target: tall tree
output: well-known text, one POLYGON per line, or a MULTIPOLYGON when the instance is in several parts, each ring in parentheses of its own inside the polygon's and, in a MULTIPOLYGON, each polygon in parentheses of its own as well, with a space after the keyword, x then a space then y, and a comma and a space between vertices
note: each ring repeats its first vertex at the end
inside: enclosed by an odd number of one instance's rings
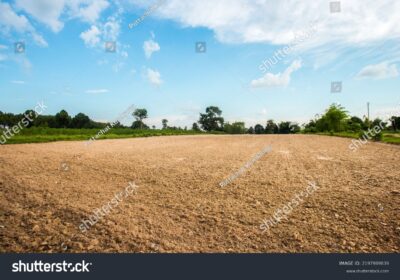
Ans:
POLYGON ((65 128, 69 127, 71 122, 71 118, 67 112, 68 111, 62 110, 60 112, 55 115, 55 119, 56 125, 58 128, 65 128))
POLYGON ((71 123, 71 127, 74 128, 80 128, 78 129, 85 128, 90 128, 91 121, 89 117, 86 115, 82 113, 78 113, 75 117, 72 118, 71 123))
POLYGON ((328 127, 329 131, 339 132, 345 129, 345 120, 348 119, 348 115, 346 110, 340 105, 336 104, 332 104, 326 112, 323 117, 325 120, 328 127))
POLYGON ((168 125, 168 120, 166 119, 162 119, 162 129, 167 129, 168 125))
POLYGON ((143 108, 144 109, 137 109, 131 114, 135 117, 136 121, 132 126, 133 127, 134 125, 136 129, 137 128, 143 129, 145 127, 149 128, 142 121, 148 117, 147 110, 143 108), (137 127, 138 126, 140 127, 137 127))
POLYGON ((215 106, 211 106, 206 108, 206 113, 204 114, 200 114, 200 118, 198 122, 199 122, 202 128, 207 131, 219 131, 223 130, 224 120, 221 116, 222 112, 218 107, 215 106))
POLYGON ((260 124, 256 124, 254 128, 255 135, 256 134, 263 134, 264 132, 264 127, 260 124))
POLYGON ((265 133, 268 134, 275 134, 279 132, 279 129, 277 124, 271 119, 272 120, 268 120, 265 128, 265 133))
POLYGON ((192 124, 192 130, 197 131, 201 130, 200 129, 197 123, 196 122, 192 124))
POLYGON ((280 122, 279 127, 279 133, 282 134, 288 134, 291 132, 290 125, 291 127, 291 123, 289 122, 280 122))

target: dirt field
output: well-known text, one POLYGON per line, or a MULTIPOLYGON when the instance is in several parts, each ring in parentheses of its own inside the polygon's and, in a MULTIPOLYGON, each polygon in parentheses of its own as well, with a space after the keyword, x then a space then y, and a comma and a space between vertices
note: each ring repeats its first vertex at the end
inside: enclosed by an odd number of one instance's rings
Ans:
POLYGON ((348 147, 350 139, 319 136, 292 135, 248 136, 177 136, 98 141, 87 147, 81 142, 64 142, 0 146, 0 252, 400 252, 400 146, 370 143, 353 153, 348 147), (315 181, 319 189, 294 208, 288 217, 263 234, 259 225, 307 187, 308 181, 315 181), (82 221, 113 198, 115 194, 124 190, 132 180, 138 187, 135 193, 126 197, 106 216, 84 233, 78 229, 82 221), (235 173, 255 155, 270 144, 272 150, 257 161, 242 175, 222 189, 220 182, 235 173))

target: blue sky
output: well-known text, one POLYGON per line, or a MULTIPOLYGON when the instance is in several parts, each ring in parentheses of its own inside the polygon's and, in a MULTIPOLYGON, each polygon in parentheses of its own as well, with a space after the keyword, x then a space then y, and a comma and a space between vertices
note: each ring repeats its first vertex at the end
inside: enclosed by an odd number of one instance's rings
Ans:
POLYGON ((48 106, 47 113, 54 114, 64 108, 72 115, 82 112, 99 121, 112 121, 130 105, 148 109, 149 115, 148 124, 160 127, 162 118, 167 118, 173 126, 190 126, 209 105, 220 106, 227 121, 245 121, 247 126, 258 123, 265 124, 268 119, 297 121, 301 124, 321 113, 333 102, 342 104, 353 114, 361 116, 366 115, 366 103, 370 101, 372 117, 400 113, 400 87, 398 66, 400 54, 399 2, 394 0, 372 1, 340 1, 340 12, 331 13, 329 1, 276 1, 260 0, 180 1, 176 0, 154 1, 129 0, 125 1, 99 0, 26 0, 0 1, 0 110, 4 112, 21 112, 42 101, 48 106), (331 84, 334 80, 342 82, 342 92, 331 94, 331 84), (196 53, 195 42, 206 42, 206 53, 196 53), (116 53, 105 52, 105 45, 108 41, 116 43, 116 53), (25 42, 24 53, 15 53, 15 42, 25 42), (275 62, 266 69, 260 69, 260 65, 267 60, 275 62), (142 17, 137 25, 129 29, 129 24, 142 17), (287 46, 294 46, 290 51, 282 52, 287 46), (276 53, 280 49, 281 53, 278 60, 276 53))

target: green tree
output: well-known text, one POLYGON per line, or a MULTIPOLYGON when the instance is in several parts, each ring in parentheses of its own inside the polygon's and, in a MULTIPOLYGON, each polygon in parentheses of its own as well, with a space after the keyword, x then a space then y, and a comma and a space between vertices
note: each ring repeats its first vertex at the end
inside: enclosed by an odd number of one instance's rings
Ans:
POLYGON ((200 129, 197 123, 196 122, 192 124, 192 130, 196 131, 200 131, 200 129))
POLYGON ((265 128, 265 133, 268 134, 275 134, 279 132, 279 128, 278 127, 276 123, 275 125, 275 122, 271 119, 272 120, 268 120, 265 128))
POLYGON ((136 109, 132 114, 136 120, 132 125, 132 128, 136 128, 142 129, 146 127, 148 128, 148 126, 143 123, 143 120, 147 118, 148 117, 147 110, 143 108, 144 109, 136 109))
POLYGON ((33 126, 34 126, 34 122, 36 118, 36 114, 34 110, 27 110, 24 112, 24 116, 29 123, 26 127, 29 128, 33 126))
POLYGON ((296 123, 290 123, 290 133, 296 134, 294 133, 299 133, 301 130, 300 126, 296 123))
POLYGON ((207 113, 203 114, 201 112, 199 121, 198 121, 203 129, 207 131, 221 131, 223 130, 224 120, 221 116, 222 112, 218 107, 214 106, 211 106, 206 108, 206 112, 207 113))
POLYGON ((381 119, 377 118, 373 120, 372 123, 372 127, 381 126, 382 124, 383 129, 386 129, 387 123, 382 121, 381 119))
POLYGON ((79 128, 77 129, 86 128, 90 128, 91 126, 91 122, 90 118, 86 115, 82 113, 78 113, 77 115, 72 118, 71 123, 71 128, 79 128))
POLYGON ((289 122, 280 122, 279 127, 279 133, 282 134, 287 134, 291 133, 291 123, 289 122))
POLYGON ((400 117, 393 116, 390 118, 391 126, 392 130, 396 131, 396 130, 400 129, 400 117))
POLYGON ((141 121, 139 120, 137 120, 133 122, 131 126, 132 129, 149 129, 149 126, 148 126, 141 121))
POLYGON ((255 135, 256 134, 263 134, 264 132, 264 127, 260 124, 256 124, 254 128, 255 135))
POLYGON ((332 104, 326 111, 324 115, 316 121, 316 125, 317 131, 321 132, 326 131, 331 131, 336 132, 345 131, 348 118, 348 116, 347 111, 341 106, 336 104, 332 104))
POLYGON ((65 128, 69 127, 71 122, 71 118, 67 112, 68 111, 62 110, 60 112, 55 115, 55 123, 57 128, 65 128))
POLYGON ((224 126, 224 130, 226 133, 233 134, 242 134, 246 133, 245 123, 243 122, 235 122, 231 124, 227 123, 224 126))
POLYGON ((167 129, 168 127, 168 120, 166 119, 162 119, 162 129, 167 129))

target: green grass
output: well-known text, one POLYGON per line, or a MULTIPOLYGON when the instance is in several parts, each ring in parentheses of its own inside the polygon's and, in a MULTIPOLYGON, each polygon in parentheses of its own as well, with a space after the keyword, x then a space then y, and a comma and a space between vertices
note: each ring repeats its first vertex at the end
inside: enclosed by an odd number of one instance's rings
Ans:
MULTIPOLYGON (((400 133, 395 133, 392 131, 384 131, 383 133, 383 137, 381 142, 392 144, 400 144, 400 133)), ((358 139, 359 138, 359 134, 358 133, 350 132, 341 132, 333 133, 333 135, 332 135, 328 132, 323 132, 325 133, 315 133, 318 135, 333 136, 341 137, 358 139)))
MULTIPOLYGON (((96 136, 99 133, 100 129, 67 129, 45 128, 26 128, 7 140, 6 144, 37 143, 59 141, 87 141, 91 138, 96 136)), ((190 130, 186 131, 182 130, 147 130, 125 129, 121 129, 113 128, 98 137, 97 140, 106 139, 132 138, 141 137, 161 136, 178 135, 187 135, 202 134, 202 132, 194 131, 190 130)), ((0 136, 4 132, 0 130, 0 136)))
MULTIPOLYGON (((45 128, 35 127, 33 128, 25 128, 6 142, 6 144, 38 143, 60 141, 87 141, 92 137, 96 136, 99 133, 100 129, 67 129, 45 128)), ((203 132, 188 130, 186 131, 182 130, 149 130, 151 129, 144 130, 113 128, 100 136, 97 140, 108 139, 133 138, 140 137, 162 136, 177 135, 187 135, 206 134, 203 132)), ((395 133, 392 131, 385 131, 383 134, 382 142, 393 144, 400 144, 400 133, 395 133)), ((334 136, 359 139, 358 133, 350 132, 342 132, 330 134, 329 131, 325 133, 316 133, 317 135, 334 136)), ((226 134, 223 132, 212 132, 212 134, 226 134)), ((4 131, 0 130, 0 135, 2 135, 4 131)))

